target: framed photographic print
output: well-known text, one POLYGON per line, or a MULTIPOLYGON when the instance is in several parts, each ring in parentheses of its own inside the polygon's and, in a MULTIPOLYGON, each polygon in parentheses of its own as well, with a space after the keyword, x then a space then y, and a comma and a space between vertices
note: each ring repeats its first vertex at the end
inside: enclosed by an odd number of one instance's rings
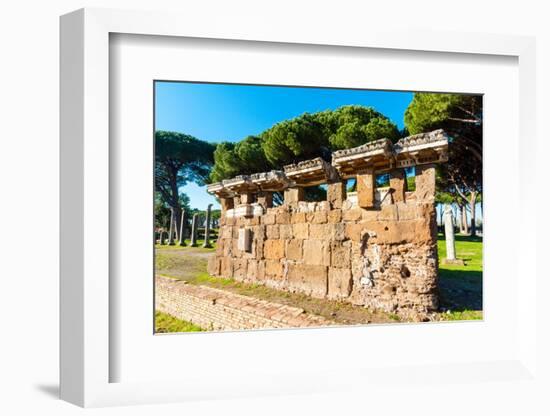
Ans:
POLYGON ((85 406, 360 390, 374 396, 400 379, 400 390, 450 379, 471 384, 503 381, 535 384, 536 323, 524 318, 535 310, 536 269, 526 242, 534 238, 533 216, 525 214, 533 195, 527 172, 533 147, 534 87, 534 40, 527 38, 473 34, 432 34, 364 29, 334 33, 317 28, 305 34, 296 26, 282 33, 269 25, 245 29, 246 35, 233 33, 229 24, 203 25, 169 14, 86 9, 61 17, 61 208, 61 331, 61 398, 85 406), (511 244, 506 225, 512 215, 521 223, 511 244))

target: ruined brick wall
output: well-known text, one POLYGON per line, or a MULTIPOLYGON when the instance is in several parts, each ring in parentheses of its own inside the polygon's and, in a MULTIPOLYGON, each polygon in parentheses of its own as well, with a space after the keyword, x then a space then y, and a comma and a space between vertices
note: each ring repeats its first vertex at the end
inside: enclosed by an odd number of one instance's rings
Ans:
POLYGON ((277 207, 262 206, 263 200, 250 204, 246 215, 235 215, 242 201, 237 200, 233 209, 223 209, 216 253, 209 261, 208 270, 211 275, 262 284, 279 289, 307 294, 317 298, 335 299, 389 311, 430 311, 438 307, 437 284, 437 238, 434 200, 435 190, 435 166, 427 164, 416 168, 416 188, 414 192, 406 192, 406 179, 402 171, 393 171, 389 187, 367 191, 374 183, 374 174, 357 176, 357 193, 346 195, 344 182, 329 183, 326 202, 303 202, 299 187, 285 191, 285 203, 277 207))
POLYGON ((335 323, 319 316, 305 313, 303 309, 252 298, 204 286, 189 285, 184 282, 164 277, 157 276, 155 282, 155 309, 180 319, 193 323, 206 330, 238 330, 255 329, 327 326, 335 323))

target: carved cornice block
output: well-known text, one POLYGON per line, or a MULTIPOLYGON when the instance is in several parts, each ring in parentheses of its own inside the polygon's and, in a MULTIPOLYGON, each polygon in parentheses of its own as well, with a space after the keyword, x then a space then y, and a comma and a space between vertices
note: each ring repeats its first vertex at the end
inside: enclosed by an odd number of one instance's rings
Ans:
POLYGON ((287 177, 296 183, 297 186, 311 186, 334 181, 339 179, 336 170, 328 163, 319 157, 317 158, 308 160, 297 163, 284 166, 284 172, 287 177))

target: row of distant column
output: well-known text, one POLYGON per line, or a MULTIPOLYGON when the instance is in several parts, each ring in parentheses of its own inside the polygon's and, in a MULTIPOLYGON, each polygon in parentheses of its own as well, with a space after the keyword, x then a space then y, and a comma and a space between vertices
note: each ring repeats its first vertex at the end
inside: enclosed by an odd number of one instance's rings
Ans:
MULTIPOLYGON (((206 219, 204 241, 202 245, 203 248, 211 248, 210 235, 211 211, 212 204, 209 204, 206 213, 206 219)), ((194 213, 192 220, 192 225, 190 239, 190 247, 198 247, 197 240, 199 224, 199 213, 194 213)), ((175 225, 175 215, 173 209, 171 209, 170 229, 168 235, 168 245, 175 245, 174 235, 175 225)), ((184 225, 186 220, 185 215, 185 211, 182 211, 178 245, 181 246, 186 246, 184 235, 184 225)), ((166 242, 164 235, 166 232, 160 231, 160 244, 165 246, 166 242)))

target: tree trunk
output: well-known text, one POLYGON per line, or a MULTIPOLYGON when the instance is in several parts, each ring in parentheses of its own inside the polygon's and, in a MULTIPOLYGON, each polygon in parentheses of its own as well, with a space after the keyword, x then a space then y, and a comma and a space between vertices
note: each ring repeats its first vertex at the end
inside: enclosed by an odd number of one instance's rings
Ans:
POLYGON ((174 211, 175 210, 171 209, 170 221, 168 239, 168 245, 175 245, 174 238, 174 230, 175 226, 174 219, 174 211))
POLYGON ((212 204, 209 204, 207 208, 206 215, 206 219, 204 235, 204 242, 202 246, 204 248, 212 248, 209 237, 210 235, 210 228, 211 214, 211 210, 212 204))
MULTIPOLYGON (((179 202, 179 192, 177 182, 177 171, 170 171, 170 188, 169 192, 168 205, 173 211, 174 220, 175 224, 181 224, 181 213, 182 209, 179 202)), ((180 239, 177 225, 175 228, 176 234, 176 239, 180 239)))
POLYGON ((470 195, 470 202, 469 200, 470 206, 470 212, 471 218, 470 233, 471 237, 476 235, 476 218, 475 209, 477 193, 475 192, 471 192, 470 195))
POLYGON ((468 227, 467 216, 466 207, 465 205, 461 205, 461 218, 462 228, 461 233, 464 234, 468 234, 468 227))
POLYGON ((198 230, 199 222, 199 213, 198 215, 197 213, 193 215, 192 226, 191 237, 190 246, 192 247, 196 247, 198 246, 197 241, 198 230))
POLYGON ((178 240, 180 246, 184 246, 186 245, 185 240, 185 212, 182 210, 180 225, 179 232, 178 240))

